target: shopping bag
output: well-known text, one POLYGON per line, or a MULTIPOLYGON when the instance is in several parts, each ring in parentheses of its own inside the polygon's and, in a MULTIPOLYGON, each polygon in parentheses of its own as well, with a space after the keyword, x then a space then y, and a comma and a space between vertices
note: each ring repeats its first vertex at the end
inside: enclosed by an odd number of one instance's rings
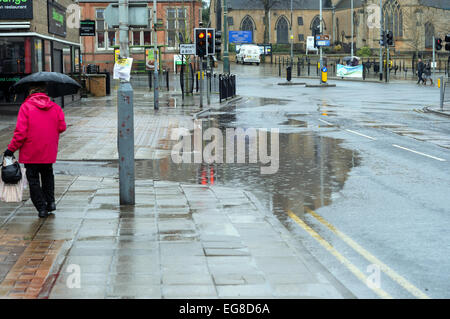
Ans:
MULTIPOLYGON (((26 176, 25 172, 25 168, 20 168, 21 172, 22 178, 17 184, 6 184, 4 183, 2 178, 1 178, 0 179, 0 201, 6 202, 9 203, 21 202, 23 199, 23 191, 27 184, 26 176)), ((0 177, 1 177, 1 171, 0 169, 0 177)))
POLYGON ((20 182, 22 178, 22 174, 20 165, 17 161, 14 156, 3 156, 1 168, 1 173, 2 173, 1 177, 2 181, 6 184, 16 184, 20 182))

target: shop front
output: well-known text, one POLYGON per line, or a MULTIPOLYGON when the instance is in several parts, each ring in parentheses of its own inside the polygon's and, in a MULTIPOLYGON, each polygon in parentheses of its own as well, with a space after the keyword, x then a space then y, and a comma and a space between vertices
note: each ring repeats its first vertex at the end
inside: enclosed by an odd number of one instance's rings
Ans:
MULTIPOLYGON (((43 71, 64 73, 76 79, 80 79, 80 46, 78 29, 67 28, 66 23, 67 6, 75 2, 68 0, 62 0, 58 3, 47 0, 22 0, 21 6, 12 8, 11 6, 0 5, 0 104, 21 104, 25 98, 24 94, 17 94, 11 90, 11 86, 22 78, 33 73, 43 71), (47 7, 47 12, 42 13, 42 8, 47 7)), ((65 102, 73 101, 80 97, 74 96, 68 96, 64 100, 60 98, 55 100, 64 106, 65 102)))
POLYGON ((16 96, 10 89, 13 84, 22 78, 33 73, 43 71, 64 73, 74 77, 79 77, 80 67, 80 49, 79 45, 73 43, 63 42, 47 39, 37 34, 33 35, 17 36, 0 36, 0 104, 14 104, 21 103, 25 97, 21 94, 16 96))

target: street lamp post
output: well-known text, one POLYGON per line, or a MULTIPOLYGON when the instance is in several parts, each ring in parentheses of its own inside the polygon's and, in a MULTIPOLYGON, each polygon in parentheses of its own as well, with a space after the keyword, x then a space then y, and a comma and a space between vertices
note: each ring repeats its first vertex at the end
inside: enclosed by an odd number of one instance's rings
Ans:
POLYGON ((293 31, 293 0, 291 0, 291 32, 291 61, 290 65, 292 69, 293 57, 294 57, 293 52, 293 44, 294 40, 293 31))
POLYGON ((153 0, 153 20, 154 28, 153 32, 154 52, 154 56, 155 60, 154 67, 154 109, 157 110, 159 109, 159 54, 157 44, 157 0, 153 0))
MULTIPOLYGON (((118 123, 117 138, 119 161, 119 175, 120 205, 135 205, 135 185, 134 130, 133 89, 129 81, 121 79, 118 91, 118 123)), ((129 58, 128 34, 129 26, 129 4, 128 0, 119 0, 119 10, 120 50, 122 58, 129 58)))
POLYGON ((228 42, 228 24, 227 15, 228 11, 227 4, 227 0, 223 0, 224 20, 223 24, 224 34, 224 43, 223 64, 223 72, 229 74, 230 72, 230 63, 229 59, 228 42))
POLYGON ((382 0, 380 0, 380 50, 379 55, 380 53, 379 67, 380 77, 380 81, 382 81, 383 77, 383 52, 382 54, 383 47, 381 43, 382 40, 384 44, 384 40, 383 33, 384 33, 383 28, 383 15, 382 4, 382 0))
POLYGON ((351 0, 351 56, 353 60, 354 52, 354 13, 353 15, 354 9, 354 2, 355 1, 351 0))
MULTIPOLYGON (((322 10, 322 0, 319 1, 320 7, 320 15, 319 32, 321 36, 323 32, 322 17, 323 19, 322 10)), ((319 49, 320 55, 319 62, 320 70, 323 66, 323 59, 322 50, 322 46, 321 45, 319 49)), ((320 75, 320 84, 322 84, 322 78, 320 75)))

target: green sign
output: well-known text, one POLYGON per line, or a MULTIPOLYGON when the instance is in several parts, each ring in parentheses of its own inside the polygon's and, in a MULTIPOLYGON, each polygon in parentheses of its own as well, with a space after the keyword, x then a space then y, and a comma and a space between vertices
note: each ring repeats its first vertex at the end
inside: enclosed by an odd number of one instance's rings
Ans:
POLYGON ((24 19, 33 19, 33 0, 0 0, 0 20, 24 19))
POLYGON ((54 2, 48 2, 48 27, 49 33, 55 34, 64 37, 67 35, 66 30, 66 8, 59 4, 54 2))

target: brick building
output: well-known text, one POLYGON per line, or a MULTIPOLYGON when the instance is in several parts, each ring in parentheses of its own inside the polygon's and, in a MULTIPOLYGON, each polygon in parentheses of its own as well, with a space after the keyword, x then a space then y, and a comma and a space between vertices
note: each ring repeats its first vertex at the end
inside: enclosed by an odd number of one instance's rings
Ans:
MULTIPOLYGON (((161 66, 173 70, 173 56, 179 52, 179 45, 182 39, 185 43, 189 43, 193 35, 193 28, 197 27, 202 16, 201 14, 202 6, 201 1, 195 0, 158 0, 157 5, 157 15, 158 23, 163 25, 163 30, 157 32, 158 45, 163 45, 162 49, 161 66)), ((104 11, 110 3, 118 3, 118 1, 86 0, 80 0, 81 12, 82 20, 94 20, 96 25, 96 36, 82 37, 82 65, 85 67, 90 64, 94 64, 99 65, 101 71, 105 70, 111 72, 114 65, 114 48, 119 47, 119 32, 118 28, 112 28, 105 23, 104 11)), ((148 3, 149 17, 149 25, 145 28, 130 28, 129 35, 130 54, 134 59, 133 66, 135 70, 145 70, 144 60, 145 47, 153 47, 152 21, 153 1, 145 1, 148 3)), ((142 1, 129 0, 129 2, 138 2, 142 3, 142 1)))
POLYGON ((67 21, 70 16, 70 7, 76 4, 73 0, 60 0, 56 1, 48 0, 22 0, 18 5, 16 1, 1 1, 0 6, 0 104, 8 103, 21 102, 24 96, 19 96, 14 102, 14 97, 9 90, 10 86, 22 77, 38 71, 52 71, 70 74, 79 72, 79 59, 80 51, 79 30, 68 26, 67 21))

